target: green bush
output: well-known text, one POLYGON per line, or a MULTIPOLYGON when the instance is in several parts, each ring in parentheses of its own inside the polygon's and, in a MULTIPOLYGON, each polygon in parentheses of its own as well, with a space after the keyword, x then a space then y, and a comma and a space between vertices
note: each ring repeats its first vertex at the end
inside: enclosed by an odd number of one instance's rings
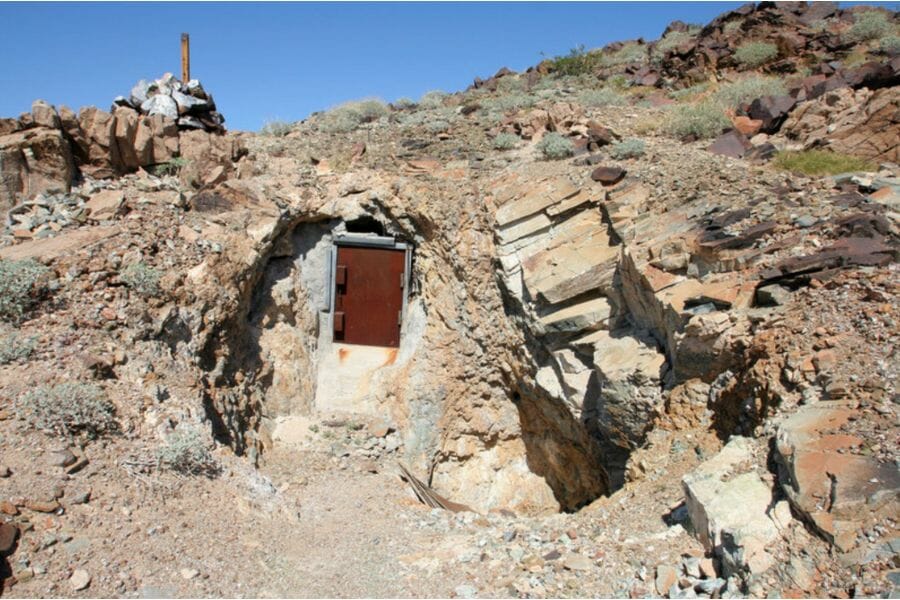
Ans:
POLYGON ((520 139, 517 135, 509 133, 499 133, 493 140, 493 147, 498 150, 506 150, 514 148, 520 143, 520 139))
POLYGON ((635 43, 630 43, 625 45, 616 51, 602 54, 601 61, 602 66, 610 67, 634 63, 642 63, 647 61, 647 51, 645 46, 635 43))
POLYGON ((630 158, 636 158, 642 156, 645 152, 645 142, 637 139, 628 139, 612 144, 609 151, 610 156, 614 159, 620 160, 630 158))
POLYGON ((6 364, 16 361, 24 360, 30 356, 34 349, 36 340, 32 337, 23 337, 14 329, 0 326, 0 365, 6 364))
POLYGON ((591 107, 614 106, 620 106, 628 103, 626 97, 612 89, 608 88, 600 88, 602 89, 588 90, 583 92, 579 95, 578 100, 582 105, 591 107))
POLYGON ((748 42, 738 47, 734 55, 735 60, 741 64, 751 68, 755 68, 763 65, 769 62, 778 56, 778 49, 776 45, 768 42, 748 42))
POLYGON ((866 11, 855 15, 855 23, 849 28, 845 34, 845 38, 849 41, 854 42, 861 42, 881 38, 892 33, 893 25, 884 13, 876 11, 866 11))
POLYGON ((731 34, 736 32, 742 25, 744 21, 731 21, 727 23, 723 28, 723 32, 727 34, 731 34))
POLYGON ((723 86, 714 94, 712 99, 727 108, 736 108, 757 98, 770 95, 774 96, 787 94, 787 88, 782 80, 773 77, 751 76, 723 86))
POLYGON ((793 172, 797 172, 812 176, 820 176, 859 171, 874 171, 877 167, 873 162, 857 157, 824 150, 806 150, 804 151, 784 151, 777 154, 773 161, 774 167, 793 172))
POLYGON ((554 72, 561 76, 576 76, 588 74, 592 74, 594 70, 601 65, 602 59, 602 54, 597 50, 586 51, 582 44, 570 50, 568 55, 554 57, 551 61, 551 65, 554 72))
POLYGON ((19 414, 30 426, 40 430, 48 430, 60 436, 71 437, 82 435, 92 438, 115 431, 117 424, 114 418, 114 407, 106 398, 102 389, 95 385, 75 382, 68 382, 54 385, 43 385, 17 399, 16 407, 19 414))
POLYGON ((506 93, 513 92, 522 92, 525 88, 525 84, 524 80, 516 76, 510 75, 499 78, 497 85, 497 91, 506 93))
POLYGON ((687 32, 672 31, 655 43, 654 54, 657 57, 662 57, 679 46, 691 39, 695 36, 699 28, 692 28, 687 32))
POLYGON ((119 278, 123 283, 143 296, 155 296, 159 291, 159 283, 161 276, 160 272, 141 261, 129 265, 120 273, 119 278))
POLYGON ((282 137, 288 134, 292 129, 292 124, 279 120, 271 120, 266 122, 260 130, 260 134, 263 135, 277 137, 282 137))
POLYGON ((450 123, 444 120, 435 120, 429 122, 425 124, 425 128, 428 132, 433 134, 444 133, 450 129, 450 123))
POLYGON ((0 259, 0 320, 18 322, 29 308, 33 305, 35 288, 41 277, 50 270, 32 259, 17 261, 12 261, 0 259))
POLYGON ((881 39, 880 46, 881 52, 892 55, 895 54, 900 53, 900 36, 894 35, 889 35, 881 39))
POLYGON ((545 158, 553 160, 565 158, 573 155, 574 151, 574 143, 569 139, 556 132, 549 132, 538 143, 536 147, 543 155, 545 158))
POLYGON ((208 445, 201 431, 192 426, 181 424, 165 439, 165 444, 157 449, 157 461, 160 466, 184 475, 200 475, 213 476, 218 473, 218 465, 209 450, 208 445))
POLYGON ((368 99, 349 102, 334 108, 320 115, 318 119, 318 128, 322 131, 328 133, 349 133, 358 128, 361 124, 375 121, 389 114, 389 109, 385 103, 376 99, 368 99))
POLYGON ((393 107, 398 110, 407 110, 417 107, 416 103, 411 99, 407 97, 403 97, 398 99, 392 103, 393 107))
POLYGON ((495 111, 507 112, 525 108, 529 108, 535 105, 537 101, 536 97, 532 95, 521 93, 513 93, 483 100, 482 105, 486 112, 495 111))
POLYGON ((686 88, 669 92, 670 97, 678 101, 691 99, 703 93, 709 89, 710 84, 706 82, 702 82, 686 88))
POLYGON ((151 169, 152 173, 157 177, 172 176, 177 175, 188 163, 187 159, 180 157, 174 157, 168 161, 154 165, 151 169))
POLYGON ((718 135, 725 129, 732 125, 725 113, 723 106, 718 102, 711 100, 707 100, 698 103, 674 106, 669 113, 663 125, 663 130, 679 139, 693 135, 700 139, 714 137, 718 135))
POLYGON ((422 96, 419 102, 419 107, 426 109, 433 109, 443 107, 445 101, 449 94, 440 90, 434 90, 426 93, 422 96))

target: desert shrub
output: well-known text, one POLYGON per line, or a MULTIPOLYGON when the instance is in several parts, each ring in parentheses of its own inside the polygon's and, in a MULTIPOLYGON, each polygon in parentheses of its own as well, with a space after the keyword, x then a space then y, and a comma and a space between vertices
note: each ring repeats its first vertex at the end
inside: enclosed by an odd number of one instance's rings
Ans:
POLYGON ((893 26, 884 13, 876 11, 866 11, 855 15, 855 22, 847 31, 844 36, 848 41, 855 42, 861 42, 881 38, 891 33, 893 29, 893 26))
POLYGON ((446 132, 450 129, 450 123, 444 120, 440 120, 431 121, 425 124, 425 129, 429 132, 434 134, 446 132))
POLYGON ((499 78, 497 85, 497 90, 504 93, 515 92, 519 92, 524 90, 525 86, 524 80, 518 77, 510 75, 499 78))
POLYGON ((702 82, 686 88, 669 92, 669 96, 675 100, 679 101, 692 99, 708 90, 711 85, 707 82, 702 82))
POLYGON ((159 271, 149 266, 142 261, 131 264, 121 271, 119 277, 123 283, 143 296, 153 296, 159 292, 159 283, 161 275, 159 271))
POLYGON ((0 320, 18 322, 33 304, 35 287, 42 275, 48 272, 47 268, 32 259, 13 261, 0 259, 0 320))
POLYGON ((776 45, 768 42, 749 42, 739 46, 735 52, 734 57, 737 62, 751 68, 755 68, 764 65, 778 56, 778 49, 776 45))
POLYGON ((35 338, 22 336, 19 332, 12 328, 0 326, 0 365, 6 364, 16 361, 24 360, 30 356, 35 346, 35 338))
POLYGON ((611 88, 615 90, 622 91, 629 87, 629 83, 628 79, 625 75, 621 74, 617 74, 611 76, 607 78, 606 83, 606 87, 611 88))
POLYGON ((583 92, 579 95, 578 100, 582 105, 591 107, 614 106, 624 105, 628 102, 625 97, 612 89, 608 88, 602 88, 600 89, 588 90, 583 92))
POLYGON ((168 161, 154 165, 151 170, 154 175, 158 177, 171 176, 177 175, 188 163, 187 159, 180 157, 174 157, 168 161))
POLYGON ((682 44, 694 37, 699 28, 692 28, 684 32, 676 31, 672 31, 656 42, 654 49, 654 55, 657 57, 662 57, 682 44))
POLYGON ((894 35, 889 35, 881 39, 879 47, 882 53, 893 54, 900 53, 900 36, 894 35))
POLYGON ((718 102, 726 108, 734 108, 758 98, 771 95, 775 96, 787 94, 787 88, 781 79, 771 77, 751 76, 723 86, 713 94, 713 100, 718 102))
POLYGON ((195 427, 181 423, 172 433, 167 436, 164 444, 157 449, 157 461, 160 466, 184 475, 199 475, 214 476, 218 471, 218 466, 201 431, 195 427))
POLYGON ((395 109, 402 110, 407 110, 417 107, 416 103, 411 99, 407 97, 402 97, 393 102, 392 104, 395 109))
POLYGON ((551 59, 552 69, 561 76, 577 76, 587 74, 591 74, 602 62, 602 54, 597 50, 586 51, 582 44, 570 50, 569 54, 551 59))
POLYGON ((389 114, 389 109, 385 103, 376 99, 365 99, 357 101, 349 102, 334 108, 320 115, 318 119, 318 128, 327 133, 346 133, 356 130, 361 124, 375 121, 389 114))
POLYGON ((556 132, 549 132, 538 143, 536 147, 543 155, 545 158, 553 160, 560 159, 570 156, 574 153, 574 143, 569 139, 556 132))
POLYGON ((646 47, 640 44, 632 43, 625 45, 618 50, 613 52, 603 52, 601 62, 602 66, 615 66, 636 63, 641 63, 647 61, 647 56, 646 47))
POLYGON ((641 135, 645 135, 659 131, 663 126, 663 119, 661 116, 653 114, 654 115, 645 115, 639 118, 633 123, 632 127, 635 133, 641 135))
POLYGON ((712 100, 707 100, 699 103, 674 106, 668 115, 663 125, 663 129, 668 133, 679 138, 694 136, 698 138, 710 138, 718 135, 725 129, 731 126, 731 122, 726 115, 721 104, 712 100))
POLYGON ((493 138, 493 147, 498 150, 506 150, 511 149, 517 146, 520 140, 520 139, 517 135, 509 133, 501 133, 493 138))
POLYGON ((736 32, 742 25, 744 21, 731 21, 727 23, 723 28, 723 32, 727 34, 731 34, 736 32))
POLYGON ((533 95, 521 93, 511 93, 483 101, 481 105, 489 111, 493 110, 505 112, 532 107, 537 102, 537 98, 533 95))
POLYGON ((106 398, 103 390, 96 385, 76 382, 67 382, 54 385, 43 385, 21 396, 16 403, 17 412, 31 426, 40 430, 48 430, 60 436, 71 437, 78 435, 94 438, 115 431, 114 407, 106 398))
POLYGON ((450 95, 442 90, 434 90, 426 93, 422 96, 419 102, 419 107, 426 109, 433 109, 442 107, 446 98, 450 95))
POLYGON ((834 175, 840 173, 859 171, 872 171, 876 170, 876 165, 869 161, 858 157, 824 150, 805 150, 803 151, 784 151, 777 154, 773 161, 774 167, 793 172, 797 172, 812 176, 834 175))
POLYGON ((292 129, 292 124, 281 120, 271 120, 266 122, 260 130, 260 134, 275 137, 282 137, 288 134, 292 129))
POLYGON ((609 151, 610 156, 614 159, 620 160, 630 158, 637 158, 644 154, 646 145, 644 141, 636 139, 628 139, 612 144, 609 151))

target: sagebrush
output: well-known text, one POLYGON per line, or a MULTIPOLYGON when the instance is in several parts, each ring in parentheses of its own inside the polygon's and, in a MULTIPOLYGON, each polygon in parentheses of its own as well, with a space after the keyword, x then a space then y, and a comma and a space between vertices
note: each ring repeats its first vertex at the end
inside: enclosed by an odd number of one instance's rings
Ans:
POLYGON ((636 139, 627 139, 610 145, 609 153, 612 158, 619 160, 630 158, 636 158, 642 156, 645 152, 646 145, 644 141, 636 139))
POLYGON ((701 139, 717 136, 725 129, 731 126, 731 122, 726 115, 723 106, 718 102, 711 99, 697 103, 674 106, 669 112, 663 124, 664 131, 678 138, 685 138, 691 136, 701 139))
POLYGON ((275 137, 282 137, 288 134, 292 129, 292 124, 281 120, 271 120, 266 122, 260 130, 260 134, 275 137))
POLYGON ((498 150, 506 150, 511 149, 517 146, 520 140, 520 139, 517 135, 510 133, 500 133, 493 139, 493 147, 498 150))
POLYGON ((867 11, 855 15, 855 23, 849 28, 845 34, 846 39, 853 42, 859 42, 878 39, 891 34, 893 30, 893 25, 884 13, 876 11, 867 11))
POLYGON ((565 158, 574 154, 574 143, 569 139, 556 132, 550 132, 545 135, 537 144, 536 148, 542 153, 545 158, 553 160, 565 158))
POLYGON ((33 259, 14 261, 0 259, 0 320, 15 322, 20 321, 27 311, 35 302, 38 283, 43 276, 50 270, 33 259))
POLYGON ((71 438, 79 435, 89 438, 94 438, 117 430, 114 406, 108 401, 102 389, 93 384, 74 382, 66 382, 53 385, 43 385, 21 396, 16 403, 17 412, 29 425, 37 429, 49 431, 61 436, 71 438))
POLYGON ((751 68, 755 68, 763 65, 773 60, 778 54, 778 49, 776 45, 768 42, 748 42, 738 47, 734 55, 736 61, 741 64, 751 68))
POLYGON ((218 465, 211 453, 202 432, 194 426, 180 424, 172 433, 167 436, 164 444, 157 449, 157 461, 160 466, 184 475, 199 475, 214 476, 218 471, 218 465))
POLYGON ((582 105, 592 107, 615 106, 620 106, 628 103, 626 97, 614 90, 609 88, 600 88, 602 89, 587 90, 579 95, 578 100, 582 105))
POLYGON ((16 361, 21 361, 29 357, 35 348, 36 338, 23 336, 19 332, 12 328, 0 326, 0 365, 6 364, 16 361))

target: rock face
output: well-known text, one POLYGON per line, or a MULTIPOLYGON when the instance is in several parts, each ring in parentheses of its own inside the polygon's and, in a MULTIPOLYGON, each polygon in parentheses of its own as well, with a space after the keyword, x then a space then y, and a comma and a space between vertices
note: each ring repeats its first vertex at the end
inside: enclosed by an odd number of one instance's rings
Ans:
POLYGON ((232 172, 234 163, 246 153, 237 137, 224 135, 224 118, 216 111, 212 98, 196 80, 183 84, 169 75, 142 87, 147 108, 134 107, 125 99, 116 102, 111 113, 92 107, 82 108, 78 115, 63 105, 59 110, 41 100, 35 101, 31 112, 18 119, 0 119, 0 212, 5 212, 22 201, 32 199, 42 193, 68 192, 78 172, 99 180, 167 163, 180 156, 193 165, 184 174, 199 186, 219 182, 232 172), (219 175, 210 179, 208 174, 221 166, 219 175))
POLYGON ((761 573, 773 565, 773 559, 766 549, 778 538, 778 529, 767 513, 772 503, 772 490, 754 471, 748 470, 753 463, 751 441, 742 437, 733 437, 720 453, 701 465, 683 479, 687 508, 694 531, 707 550, 721 559, 725 574, 753 575, 761 573))
POLYGON ((814 100, 800 104, 790 115, 782 127, 782 133, 790 139, 801 140, 805 148, 826 147, 838 152, 860 156, 878 161, 900 162, 900 142, 896 133, 900 127, 900 86, 872 91, 866 88, 855 90, 844 88, 829 92, 814 100))
POLYGON ((0 211, 5 212, 24 199, 33 197, 43 192, 69 192, 74 177, 75 167, 71 151, 62 131, 45 127, 37 127, 22 131, 16 131, 0 137, 0 211))
POLYGON ((811 521, 818 532, 844 552, 853 550, 864 527, 869 526, 882 515, 896 515, 900 504, 900 474, 894 464, 888 464, 860 453, 866 441, 859 437, 841 433, 841 428, 854 416, 855 405, 842 401, 830 401, 802 407, 798 412, 783 422, 778 428, 775 458, 779 463, 780 482, 793 507, 811 521))

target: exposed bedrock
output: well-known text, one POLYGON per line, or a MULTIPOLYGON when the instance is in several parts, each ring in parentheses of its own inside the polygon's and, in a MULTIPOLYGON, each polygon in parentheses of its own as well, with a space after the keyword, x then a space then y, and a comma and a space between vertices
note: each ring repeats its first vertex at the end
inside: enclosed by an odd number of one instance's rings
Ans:
POLYGON ((561 401, 533 384, 538 371, 527 339, 506 309, 494 272, 492 217, 476 189, 460 190, 460 181, 424 184, 365 173, 335 179, 329 187, 279 205, 277 194, 233 180, 211 192, 197 206, 222 222, 253 223, 245 232, 223 227, 204 236, 220 243, 224 251, 188 273, 192 304, 173 313, 171 331, 190 330, 190 343, 198 348, 207 381, 207 409, 222 439, 255 458, 263 457, 285 420, 316 411, 323 414, 348 412, 386 419, 403 441, 399 457, 445 496, 481 509, 507 507, 524 513, 575 509, 608 490, 606 475, 600 463, 598 445, 561 401), (332 343, 328 267, 334 235, 349 228, 358 230, 361 224, 415 245, 409 295, 399 348, 379 348, 332 343))

